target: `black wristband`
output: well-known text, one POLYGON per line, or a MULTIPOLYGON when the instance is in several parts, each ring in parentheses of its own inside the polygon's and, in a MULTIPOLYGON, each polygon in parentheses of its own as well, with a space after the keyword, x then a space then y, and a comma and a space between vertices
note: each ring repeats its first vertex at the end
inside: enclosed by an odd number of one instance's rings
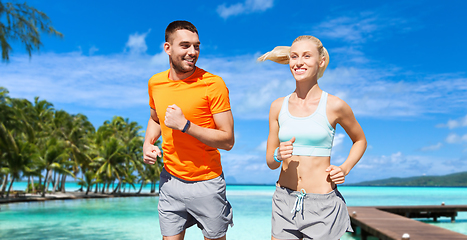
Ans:
POLYGON ((183 133, 185 133, 188 129, 190 125, 190 121, 188 119, 187 122, 183 129, 180 131, 183 133))

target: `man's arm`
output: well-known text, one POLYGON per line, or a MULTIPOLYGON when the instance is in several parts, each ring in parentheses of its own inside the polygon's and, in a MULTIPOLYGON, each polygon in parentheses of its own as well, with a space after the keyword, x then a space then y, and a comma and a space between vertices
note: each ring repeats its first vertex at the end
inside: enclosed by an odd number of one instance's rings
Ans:
MULTIPOLYGON (((216 128, 214 129, 201 127, 193 123, 191 123, 189 128, 184 132, 194 137, 203 143, 211 147, 227 150, 227 151, 231 150, 234 144, 234 126, 232 112, 229 110, 220 113, 214 114, 213 117, 216 128)), ((164 123, 168 127, 175 130, 183 130, 187 122, 187 120, 183 114, 182 110, 178 106, 174 105, 170 105, 167 109, 166 115, 164 123)))
POLYGON ((234 137, 234 126, 232 112, 229 110, 224 112, 218 113, 213 115, 214 121, 217 127, 217 129, 204 128, 192 123, 186 132, 187 133, 196 138, 205 144, 212 147, 227 150, 227 151, 231 150, 235 142, 234 137))
POLYGON ((161 135, 161 129, 159 121, 159 119, 155 110, 151 108, 150 111, 150 119, 149 119, 144 142, 143 146, 144 162, 148 164, 153 164, 157 162, 157 157, 161 157, 161 153, 160 149, 156 146, 154 146, 154 144, 161 135))

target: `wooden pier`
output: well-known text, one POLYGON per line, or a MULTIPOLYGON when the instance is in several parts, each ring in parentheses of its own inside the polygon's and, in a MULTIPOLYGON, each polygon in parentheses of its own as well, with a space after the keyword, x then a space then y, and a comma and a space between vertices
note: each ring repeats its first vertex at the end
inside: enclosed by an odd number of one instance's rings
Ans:
POLYGON ((467 205, 455 206, 447 206, 441 205, 439 206, 396 206, 374 207, 348 207, 348 209, 354 231, 360 228, 362 240, 366 240, 368 236, 373 236, 383 240, 401 240, 403 235, 407 233, 410 235, 410 240, 456 240, 460 239, 467 240, 467 235, 465 235, 432 225, 408 218, 410 217, 419 218, 432 218, 436 219, 441 216, 451 217, 453 221, 458 211, 467 211, 467 205))
POLYGON ((442 205, 423 205, 421 206, 394 206, 376 207, 377 209, 396 214, 410 218, 433 218, 434 222, 440 217, 451 217, 451 222, 455 222, 455 218, 458 212, 463 211, 467 211, 467 205, 448 205, 450 206, 442 205))

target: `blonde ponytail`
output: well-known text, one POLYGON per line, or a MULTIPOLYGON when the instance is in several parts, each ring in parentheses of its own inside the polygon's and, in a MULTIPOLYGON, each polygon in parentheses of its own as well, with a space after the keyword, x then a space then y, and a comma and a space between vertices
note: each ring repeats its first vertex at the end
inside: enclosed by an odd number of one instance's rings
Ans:
MULTIPOLYGON (((286 46, 277 46, 271 51, 264 54, 257 59, 257 61, 263 61, 270 60, 282 64, 288 64, 290 57, 290 47, 286 46)), ((319 68, 318 73, 318 79, 322 77, 329 63, 329 55, 328 51, 324 47, 319 39, 315 37, 307 35, 303 35, 295 39, 293 43, 303 40, 310 40, 316 44, 319 52, 320 56, 325 58, 325 62, 324 66, 319 68)))
POLYGON ((271 51, 264 54, 257 59, 257 61, 264 61, 269 60, 273 61, 277 63, 284 64, 289 64, 290 48, 289 46, 277 46, 271 51))

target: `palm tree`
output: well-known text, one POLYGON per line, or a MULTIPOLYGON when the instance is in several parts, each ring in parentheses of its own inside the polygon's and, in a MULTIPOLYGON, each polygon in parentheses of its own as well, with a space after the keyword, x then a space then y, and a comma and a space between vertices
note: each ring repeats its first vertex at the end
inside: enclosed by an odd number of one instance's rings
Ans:
POLYGON ((88 195, 89 191, 94 184, 96 183, 95 178, 96 180, 96 176, 94 172, 89 170, 84 175, 84 179, 80 179, 79 183, 77 184, 83 187, 86 187, 86 191, 85 195, 88 195))
MULTIPOLYGON (((160 176, 160 172, 163 166, 162 159, 158 157, 158 163, 153 165, 147 165, 142 163, 143 156, 142 147, 144 139, 142 130, 142 127, 135 122, 130 122, 128 118, 124 119, 121 117, 114 117, 111 121, 107 121, 103 124, 107 129, 106 133, 114 133, 124 143, 125 149, 125 153, 128 158, 125 166, 128 168, 131 167, 137 170, 127 174, 133 174, 138 173, 141 185, 138 193, 140 193, 143 187, 149 182, 151 182, 151 194, 156 191, 155 187, 160 176)), ((155 143, 160 145, 160 140, 155 143)))
MULTIPOLYGON (((97 147, 98 151, 97 156, 93 160, 100 165, 96 173, 98 175, 105 174, 107 179, 111 179, 114 177, 118 180, 118 184, 113 193, 120 189, 122 183, 122 177, 124 177, 126 173, 125 168, 126 157, 123 150, 123 146, 119 140, 112 136, 100 143, 97 147)), ((99 131, 102 128, 99 128, 97 135, 99 131)))
POLYGON ((21 174, 27 170, 30 165, 31 161, 35 156, 36 152, 35 145, 32 144, 26 141, 21 140, 21 138, 15 138, 14 146, 16 145, 14 149, 10 152, 11 154, 7 159, 9 167, 9 172, 12 178, 6 195, 7 199, 12 188, 14 181, 21 178, 21 174))
POLYGON ((134 174, 138 174, 141 186, 137 193, 139 194, 146 183, 147 182, 145 178, 146 174, 144 171, 146 165, 142 162, 143 156, 142 147, 144 140, 141 130, 143 128, 135 122, 131 122, 127 119, 125 119, 125 125, 123 133, 121 137, 126 147, 125 150, 128 157, 127 162, 127 166, 131 166, 132 171, 129 174, 133 177, 131 181, 136 182, 136 178, 134 178, 134 174))
POLYGON ((113 168, 120 171, 111 171, 108 169, 103 171, 102 164, 97 172, 104 185, 102 192, 104 192, 105 185, 107 184, 107 188, 116 179, 118 180, 118 184, 113 192, 120 191, 120 188, 128 183, 131 185, 136 181, 135 175, 136 171, 141 172, 142 167, 137 166, 141 164, 142 154, 142 145, 144 140, 140 131, 142 127, 135 122, 130 122, 128 118, 124 120, 122 117, 116 116, 110 121, 105 121, 103 125, 98 130, 95 136, 95 143, 97 148, 100 148, 100 158, 95 159, 104 165, 103 159, 105 159, 102 154, 104 149, 111 147, 115 150, 118 148, 119 155, 121 158, 122 162, 115 164, 107 161, 107 169, 109 164, 113 164, 113 168), (112 142, 108 140, 113 139, 112 142))
MULTIPOLYGON (((92 136, 95 134, 95 129, 94 127, 85 115, 79 114, 73 116, 72 123, 72 127, 66 139, 66 142, 71 154, 70 159, 73 163, 73 172, 78 173, 80 170, 84 174, 87 167, 91 161, 90 153, 91 149, 90 150, 92 136)), ((64 187, 62 190, 64 191, 64 187)))
POLYGON ((102 182, 102 192, 109 191, 110 185, 117 181, 117 187, 113 188, 113 193, 121 190, 122 185, 130 184, 133 188, 137 180, 141 182, 141 189, 147 182, 152 182, 151 191, 155 192, 155 184, 159 178, 162 161, 155 165, 146 165, 142 163, 142 151, 143 139, 141 131, 142 127, 137 124, 121 117, 115 117, 110 121, 106 121, 97 131, 83 114, 71 115, 62 110, 55 111, 52 103, 42 100, 36 97, 33 103, 23 99, 10 98, 6 89, 0 87, 0 191, 2 196, 9 184, 9 191, 14 181, 26 176, 30 185, 34 186, 34 177, 38 177, 43 196, 47 192, 49 185, 53 181, 53 191, 58 190, 65 191, 65 181, 67 176, 74 176, 81 171, 84 179, 80 179, 80 185, 87 188, 87 193, 95 183, 97 192, 102 182), (42 172, 45 172, 44 184, 42 184, 42 172))
MULTIPOLYGON (((64 146, 69 154, 67 161, 69 162, 67 169, 76 175, 81 171, 83 176, 89 168, 92 158, 90 155, 91 147, 91 139, 95 131, 94 127, 83 114, 71 115, 64 111, 55 111, 53 123, 53 134, 64 141, 65 145, 64 146)), ((66 175, 62 175, 61 182, 61 191, 65 193, 65 187, 66 175)))
MULTIPOLYGON (((12 99, 7 97, 7 91, 3 90, 2 118, 0 124, 0 148, 2 152, 2 158, 5 162, 2 172, 7 174, 5 178, 7 181, 8 177, 8 173, 12 178, 6 196, 8 197, 13 184, 16 179, 20 179, 22 174, 31 172, 31 161, 35 160, 37 156, 37 149, 34 143, 35 141, 35 135, 27 114, 32 107, 32 103, 25 99, 12 99)), ((5 180, 1 192, 2 197, 5 190, 6 184, 5 180)))
POLYGON ((139 175, 140 175, 139 179, 141 184, 140 187, 139 191, 137 193, 141 192, 143 187, 148 183, 151 183, 151 186, 150 193, 155 193, 156 190, 155 187, 160 178, 160 174, 163 164, 160 157, 158 159, 157 163, 152 165, 146 164, 144 164, 144 168, 143 171, 139 171, 139 175))
POLYGON ((125 186, 124 191, 125 192, 127 183, 129 185, 130 185, 128 192, 130 192, 131 188, 136 189, 135 184, 137 180, 138 177, 135 175, 134 174, 136 170, 134 166, 132 165, 126 165, 126 169, 125 167, 126 173, 122 179, 123 185, 125 186))
POLYGON ((5 190, 8 182, 9 170, 6 160, 6 155, 8 152, 8 148, 9 138, 7 130, 10 122, 13 116, 12 110, 9 104, 11 100, 8 95, 8 90, 0 86, 0 179, 2 180, 0 186, 0 193, 3 198, 3 193, 5 190))
POLYGON ((52 104, 44 100, 39 101, 36 96, 34 104, 25 99, 12 99, 7 96, 8 91, 2 87, 1 92, 2 98, 0 134, 0 146, 2 157, 5 161, 3 165, 2 173, 7 173, 3 185, 2 192, 5 192, 5 185, 8 179, 8 173, 12 178, 10 185, 10 190, 14 181, 22 177, 27 177, 31 180, 33 176, 41 176, 41 168, 40 159, 38 155, 38 149, 41 149, 43 140, 47 137, 49 131, 46 127, 52 112, 52 104))
POLYGON ((139 173, 140 187, 138 191, 137 190, 137 194, 140 194, 145 185, 150 182, 147 178, 146 173, 145 175, 144 171, 138 171, 139 173))
POLYGON ((50 137, 47 142, 44 148, 40 150, 40 158, 43 166, 46 171, 46 176, 44 180, 45 184, 44 189, 41 196, 45 196, 45 194, 48 190, 53 171, 54 171, 74 176, 66 167, 64 161, 68 158, 68 154, 65 149, 64 142, 60 140, 55 137, 50 137))
MULTIPOLYGON (((47 142, 52 134, 52 123, 54 111, 53 104, 45 100, 39 100, 39 97, 35 97, 33 106, 27 111, 27 115, 28 121, 32 127, 34 135, 34 143, 38 149, 43 149, 47 147, 47 142)), ((23 174, 28 178, 31 183, 31 186, 34 190, 34 176, 38 177, 39 181, 40 191, 44 190, 45 185, 46 184, 42 185, 42 171, 44 170, 44 166, 40 157, 35 165, 34 163, 34 168, 23 174)))
POLYGON ((2 61, 9 62, 9 54, 12 49, 8 41, 13 40, 18 40, 23 43, 30 57, 31 57, 31 52, 36 49, 39 50, 42 45, 40 32, 43 32, 61 37, 63 37, 62 33, 58 32, 51 24, 49 17, 44 13, 30 6, 25 3, 21 4, 17 3, 3 3, 0 0, 0 44, 2 51, 2 61))

